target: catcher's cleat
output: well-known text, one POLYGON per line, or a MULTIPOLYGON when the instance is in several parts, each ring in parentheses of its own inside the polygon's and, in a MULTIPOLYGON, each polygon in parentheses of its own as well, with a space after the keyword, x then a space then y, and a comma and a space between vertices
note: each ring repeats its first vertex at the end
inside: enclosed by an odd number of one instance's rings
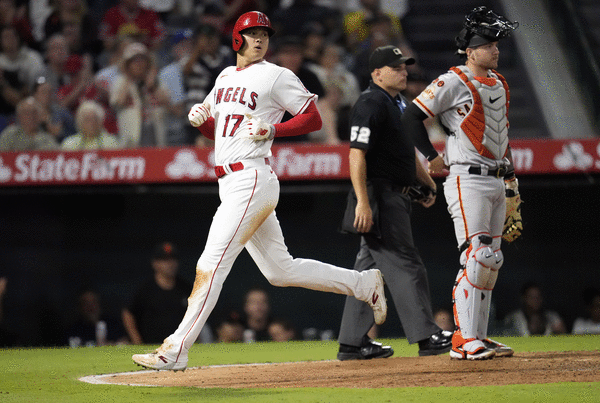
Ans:
POLYGON ((373 309, 375 322, 378 326, 385 322, 387 314, 387 301, 386 303, 384 284, 383 277, 380 271, 376 269, 371 269, 376 272, 376 279, 375 288, 368 301, 369 306, 373 309))
POLYGON ((165 354, 157 350, 155 352, 147 354, 137 354, 132 356, 133 361, 138 365, 148 369, 162 370, 183 371, 187 368, 187 357, 180 357, 178 360, 170 358, 165 354))
POLYGON ((479 340, 474 340, 474 341, 466 343, 460 346, 453 346, 450 351, 450 355, 451 359, 462 360, 484 360, 493 358, 495 355, 495 351, 492 349, 484 347, 486 346, 479 340))
POLYGON ((514 355, 514 350, 508 346, 488 338, 482 340, 484 344, 487 349, 491 349, 495 351, 495 357, 510 357, 514 355))

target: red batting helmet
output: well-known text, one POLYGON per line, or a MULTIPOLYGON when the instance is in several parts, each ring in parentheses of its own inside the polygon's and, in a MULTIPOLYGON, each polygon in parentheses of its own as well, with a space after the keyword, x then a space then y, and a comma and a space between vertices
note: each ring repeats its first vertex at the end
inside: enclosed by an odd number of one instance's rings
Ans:
POLYGON ((241 32, 244 30, 255 27, 263 27, 267 29, 269 36, 272 36, 275 32, 271 25, 269 18, 264 13, 256 11, 252 11, 243 14, 239 17, 234 26, 232 34, 232 49, 237 52, 243 45, 243 39, 241 32))

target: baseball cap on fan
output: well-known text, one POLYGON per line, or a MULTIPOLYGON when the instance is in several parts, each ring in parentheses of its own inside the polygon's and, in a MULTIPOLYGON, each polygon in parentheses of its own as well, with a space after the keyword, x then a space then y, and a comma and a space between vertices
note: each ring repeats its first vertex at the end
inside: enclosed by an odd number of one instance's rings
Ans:
POLYGON ((402 64, 411 65, 415 63, 415 59, 411 57, 404 57, 401 52, 400 49, 392 45, 377 47, 371 55, 369 59, 369 69, 372 73, 376 69, 387 66, 392 67, 396 67, 402 64))
POLYGON ((159 244, 155 247, 153 255, 153 259, 157 260, 178 259, 177 251, 175 247, 172 243, 168 242, 164 242, 159 244))

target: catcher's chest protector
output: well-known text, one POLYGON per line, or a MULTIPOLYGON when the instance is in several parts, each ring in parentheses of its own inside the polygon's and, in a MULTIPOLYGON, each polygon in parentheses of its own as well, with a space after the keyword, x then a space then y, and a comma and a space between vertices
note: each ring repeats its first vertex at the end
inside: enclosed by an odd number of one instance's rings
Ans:
POLYGON ((464 146, 471 150, 476 152, 485 157, 497 160, 504 158, 506 154, 508 145, 508 120, 507 115, 510 96, 507 83, 503 77, 494 71, 491 76, 482 80, 477 80, 466 66, 460 66, 449 69, 459 76, 472 95, 473 101, 473 107, 466 115, 456 134, 464 146))

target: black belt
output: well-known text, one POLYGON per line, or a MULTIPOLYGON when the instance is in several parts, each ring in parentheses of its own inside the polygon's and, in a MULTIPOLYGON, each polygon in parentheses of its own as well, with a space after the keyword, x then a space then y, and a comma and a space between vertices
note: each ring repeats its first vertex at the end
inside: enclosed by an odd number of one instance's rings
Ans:
MULTIPOLYGON (((487 171, 487 175, 494 176, 498 178, 503 177, 507 173, 507 169, 505 166, 501 166, 496 169, 488 169, 487 171)), ((468 172, 471 174, 483 175, 482 171, 481 167, 477 166, 470 166, 468 172)))

